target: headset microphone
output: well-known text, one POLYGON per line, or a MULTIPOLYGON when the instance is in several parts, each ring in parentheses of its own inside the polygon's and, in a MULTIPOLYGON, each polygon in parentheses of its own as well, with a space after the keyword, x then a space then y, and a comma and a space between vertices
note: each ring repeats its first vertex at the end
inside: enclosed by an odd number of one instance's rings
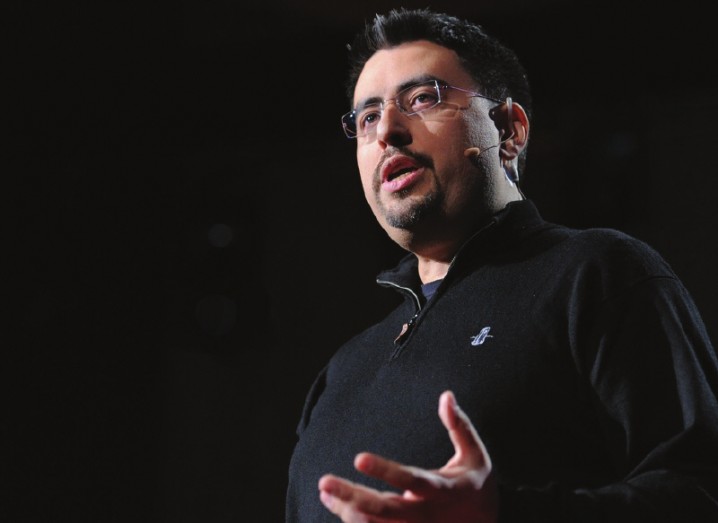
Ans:
POLYGON ((480 148, 476 147, 469 147, 471 148, 467 148, 464 152, 464 155, 468 158, 473 157, 471 156, 476 156, 480 155, 482 151, 480 148))
POLYGON ((504 140, 503 140, 496 144, 488 147, 484 149, 480 149, 479 147, 472 147, 468 148, 464 151, 464 155, 468 158, 474 156, 478 156, 487 151, 493 148, 499 147, 503 143, 507 140, 511 138, 511 136, 504 140))
MULTIPOLYGON (((473 157, 477 157, 487 150, 498 147, 515 136, 513 129, 509 136, 495 144, 484 149, 477 147, 469 147, 464 152, 465 157, 469 158, 473 157)), ((506 163, 504 167, 505 173, 508 180, 512 184, 517 185, 519 180, 518 172, 515 166, 511 163, 506 163)), ((512 99, 507 96, 505 103, 507 110, 507 121, 508 125, 512 125, 512 99)))
MULTIPOLYGON (((512 131, 510 135, 506 138, 502 140, 498 143, 487 148, 482 150, 478 147, 472 147, 468 148, 464 151, 464 155, 468 158, 474 156, 478 156, 484 152, 490 149, 498 147, 505 142, 510 139, 514 137, 515 133, 512 131)), ((507 108, 507 121, 510 125, 512 121, 512 97, 506 97, 505 104, 507 108)))

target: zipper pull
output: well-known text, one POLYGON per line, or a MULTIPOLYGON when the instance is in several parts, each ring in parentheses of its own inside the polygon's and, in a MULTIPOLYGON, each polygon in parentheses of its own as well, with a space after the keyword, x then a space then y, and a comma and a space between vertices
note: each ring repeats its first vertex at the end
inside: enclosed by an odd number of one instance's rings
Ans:
POLYGON ((404 323, 402 327, 401 331, 394 341, 394 344, 397 345, 401 343, 408 335, 412 329, 415 323, 416 318, 417 318, 419 313, 417 312, 409 321, 408 323, 404 323))

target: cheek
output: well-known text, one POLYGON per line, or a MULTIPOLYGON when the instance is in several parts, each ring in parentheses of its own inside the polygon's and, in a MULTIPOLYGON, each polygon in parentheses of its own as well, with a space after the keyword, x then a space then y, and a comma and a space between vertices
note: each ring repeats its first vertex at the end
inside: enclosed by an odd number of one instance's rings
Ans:
POLYGON ((376 195, 374 189, 373 189, 371 180, 362 176, 361 181, 363 193, 368 204, 373 208, 375 203, 376 195))
POLYGON ((359 150, 357 153, 357 164, 359 171, 361 183, 364 191, 368 198, 373 191, 372 186, 373 184, 374 172, 377 160, 373 159, 369 153, 359 150))

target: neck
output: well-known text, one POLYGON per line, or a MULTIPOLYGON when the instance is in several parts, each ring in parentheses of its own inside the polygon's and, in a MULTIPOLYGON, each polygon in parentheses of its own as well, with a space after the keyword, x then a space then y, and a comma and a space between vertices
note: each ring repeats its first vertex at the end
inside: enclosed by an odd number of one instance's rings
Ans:
POLYGON ((421 282, 425 284, 436 280, 443 279, 448 271, 451 261, 440 261, 420 256, 417 256, 418 260, 418 271, 421 282))
POLYGON ((417 257, 419 277, 422 283, 427 283, 444 277, 457 253, 467 241, 490 222, 495 214, 502 210, 505 206, 482 218, 469 227, 452 227, 445 224, 432 234, 409 234, 404 238, 405 242, 400 244, 407 250, 411 252, 417 257), (447 235, 446 231, 451 231, 451 235, 447 235))
POLYGON ((445 226, 433 234, 409 235, 403 245, 405 249, 413 253, 417 258, 419 275, 422 283, 427 283, 444 277, 457 253, 462 246, 478 229, 477 227, 463 228, 445 226), (451 235, 447 235, 446 230, 451 231, 451 235))

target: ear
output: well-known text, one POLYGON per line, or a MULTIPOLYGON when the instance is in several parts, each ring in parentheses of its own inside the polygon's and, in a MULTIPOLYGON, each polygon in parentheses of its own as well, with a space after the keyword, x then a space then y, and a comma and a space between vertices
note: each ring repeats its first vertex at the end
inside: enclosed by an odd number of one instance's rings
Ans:
POLYGON ((491 110, 490 115, 499 130, 501 142, 500 155, 507 160, 511 160, 517 157, 525 147, 528 141, 529 129, 529 122, 526 112, 520 104, 512 102, 511 98, 507 98, 505 102, 499 106, 491 110))

